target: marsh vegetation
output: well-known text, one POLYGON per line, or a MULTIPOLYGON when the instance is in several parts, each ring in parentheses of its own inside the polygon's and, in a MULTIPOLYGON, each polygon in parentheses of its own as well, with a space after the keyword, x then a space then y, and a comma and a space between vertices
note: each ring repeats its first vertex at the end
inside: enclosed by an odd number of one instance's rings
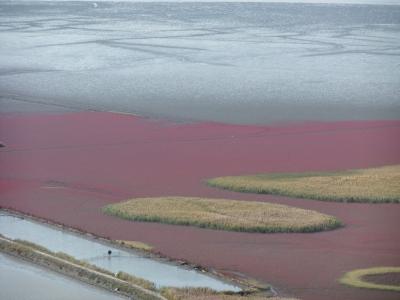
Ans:
POLYGON ((103 209, 104 213, 133 221, 157 222, 170 224, 194 226, 204 228, 245 232, 259 232, 263 233, 284 232, 312 232, 333 229, 340 226, 341 222, 334 217, 313 211, 282 205, 262 202, 246 201, 242 201, 227 199, 216 199, 189 197, 160 197, 156 198, 138 198, 119 203, 107 205, 103 209))
POLYGON ((287 173, 276 173, 241 176, 235 176, 219 177, 208 180, 207 183, 211 186, 234 191, 243 192, 279 195, 301 198, 330 201, 349 202, 392 203, 400 203, 400 165, 394 165, 375 168, 351 170, 339 172, 287 173))

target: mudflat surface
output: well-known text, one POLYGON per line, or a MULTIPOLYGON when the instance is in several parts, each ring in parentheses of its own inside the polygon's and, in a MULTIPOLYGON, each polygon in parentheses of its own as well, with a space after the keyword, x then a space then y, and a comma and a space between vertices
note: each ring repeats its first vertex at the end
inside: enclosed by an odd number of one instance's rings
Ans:
POLYGON ((357 121, 323 123, 313 122, 275 126, 249 126, 208 123, 179 124, 111 113, 92 112, 1 114, 0 119, 0 137, 6 147, 0 149, 0 205, 82 229, 103 236, 121 240, 136 240, 151 244, 164 254, 177 259, 183 259, 234 274, 243 273, 272 284, 284 295, 293 295, 303 299, 398 299, 398 293, 357 289, 339 285, 336 280, 349 270, 384 265, 398 265, 400 260, 400 241, 398 237, 400 206, 393 204, 354 204, 332 203, 263 195, 240 194, 207 187, 202 180, 210 177, 268 172, 324 171, 375 166, 400 163, 400 121, 357 121), (150 223, 131 222, 104 215, 100 211, 101 206, 134 197, 166 196, 167 195, 196 196, 264 201, 312 209, 338 217, 347 225, 343 229, 313 234, 247 234, 150 223))
POLYGON ((385 274, 367 275, 362 277, 363 280, 369 282, 378 284, 387 285, 400 286, 400 273, 387 273, 385 274))
MULTIPOLYGON (((124 1, 15 1, 1 0, 0 5, 0 104, 1 110, 10 110, 3 101, 11 100, 16 108, 23 103, 40 103, 43 109, 53 110, 48 104, 71 108, 122 111, 149 116, 185 120, 201 120, 261 124, 297 120, 393 119, 400 115, 399 91, 400 71, 398 64, 400 41, 400 5, 347 5, 330 3, 326 4, 278 3, 141 3, 124 1)), ((346 3, 353 2, 380 4, 399 3, 393 0, 341 0, 346 3)))

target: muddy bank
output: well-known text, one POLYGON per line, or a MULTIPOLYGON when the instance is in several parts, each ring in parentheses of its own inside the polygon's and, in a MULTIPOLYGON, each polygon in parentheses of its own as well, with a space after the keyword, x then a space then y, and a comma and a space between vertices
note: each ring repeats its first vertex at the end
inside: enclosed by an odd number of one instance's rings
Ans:
POLYGON ((54 224, 44 223, 40 220, 27 217, 28 216, 0 210, 0 233, 6 238, 25 241, 44 247, 44 252, 63 253, 87 264, 93 269, 99 268, 100 271, 115 274, 123 272, 144 280, 148 282, 152 289, 169 287, 182 288, 207 288, 217 291, 241 292, 242 288, 222 276, 218 276, 213 270, 208 271, 200 267, 169 260, 149 251, 139 251, 126 248, 114 241, 108 241, 90 234, 54 224))
POLYGON ((91 269, 87 267, 68 261, 52 255, 21 244, 2 237, 0 237, 0 250, 5 253, 15 256, 49 269, 82 281, 122 295, 147 300, 166 300, 165 298, 151 291, 149 291, 139 286, 128 283, 109 274, 91 269))

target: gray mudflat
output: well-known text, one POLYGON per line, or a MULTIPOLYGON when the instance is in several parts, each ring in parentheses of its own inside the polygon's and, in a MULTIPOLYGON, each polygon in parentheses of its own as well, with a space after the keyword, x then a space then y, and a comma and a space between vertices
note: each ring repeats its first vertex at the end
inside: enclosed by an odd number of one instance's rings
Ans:
POLYGON ((121 111, 180 120, 209 120, 239 123, 266 123, 280 121, 362 119, 397 119, 400 115, 400 5, 361 5, 258 3, 148 3, 93 1, 74 2, 64 1, 0 1, 0 100, 0 111, 37 110, 49 110, 43 103, 55 104, 56 109, 91 109, 121 111))

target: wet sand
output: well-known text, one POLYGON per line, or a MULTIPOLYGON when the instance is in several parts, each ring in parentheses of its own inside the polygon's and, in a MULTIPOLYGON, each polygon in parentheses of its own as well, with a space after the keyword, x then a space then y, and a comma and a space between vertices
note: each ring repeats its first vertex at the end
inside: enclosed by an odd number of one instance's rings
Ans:
POLYGON ((243 273, 272 284, 282 293, 305 299, 398 299, 397 293, 356 289, 339 285, 336 281, 345 271, 381 265, 398 265, 400 261, 400 243, 397 230, 400 218, 400 206, 392 204, 379 205, 331 203, 263 195, 242 194, 214 189, 206 186, 203 181, 208 177, 263 172, 330 170, 368 167, 400 163, 400 121, 358 121, 321 123, 317 122, 268 126, 248 126, 207 123, 180 124, 112 113, 87 112, 59 113, 1 114, 0 119, 0 137, 6 147, 0 149, 0 205, 88 231, 106 237, 124 240, 139 240, 153 245, 165 255, 233 273, 243 273), (100 209, 103 205, 133 197, 164 195, 203 196, 275 202, 312 209, 339 217, 347 226, 334 231, 311 234, 250 234, 218 231, 179 226, 124 221, 102 214, 100 209))

